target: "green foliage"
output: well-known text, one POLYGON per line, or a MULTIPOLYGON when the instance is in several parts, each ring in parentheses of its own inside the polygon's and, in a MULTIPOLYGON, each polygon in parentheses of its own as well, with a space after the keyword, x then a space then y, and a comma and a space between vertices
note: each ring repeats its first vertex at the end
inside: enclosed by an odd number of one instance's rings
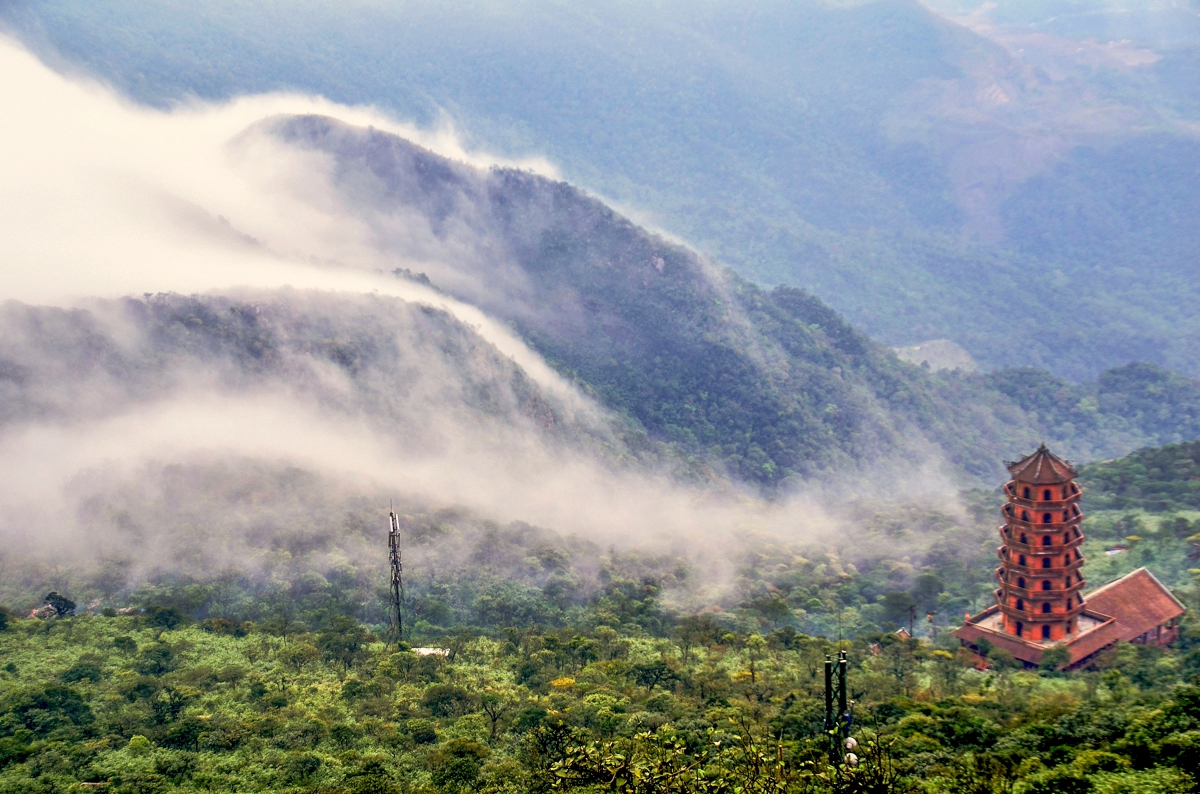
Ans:
MULTIPOLYGON (((1184 681, 1190 670, 1174 652, 1124 645, 1083 672, 1005 670, 998 664, 987 674, 935 645, 878 633, 838 645, 791 630, 767 634, 712 631, 712 615, 681 618, 676 642, 603 626, 588 611, 577 627, 550 632, 514 627, 493 636, 459 636, 454 658, 432 682, 405 676, 400 669, 409 653, 368 641, 348 676, 341 657, 316 657, 297 669, 288 652, 296 643, 317 647, 317 635, 301 632, 284 639, 257 629, 242 635, 208 632, 195 623, 164 632, 141 617, 75 617, 70 632, 22 625, 0 635, 0 653, 32 673, 0 679, 0 791, 14 793, 103 781, 113 790, 145 792, 312 789, 342 792, 548 792, 845 794, 851 792, 954 793, 1191 791, 1200 756, 1200 690, 1184 681), (857 766, 830 766, 822 721, 821 660, 837 646, 849 651, 856 708, 857 766), (170 649, 171 669, 139 674, 146 659, 162 657, 170 649), (115 637, 130 638, 144 650, 133 656, 112 647, 115 637), (39 675, 78 680, 70 686, 39 683, 39 675)), ((352 632, 350 624, 338 620, 336 633, 352 632)))
MULTIPOLYGON (((1122 459, 1092 464, 1081 470, 1081 481, 1089 490, 1087 502, 1095 508, 1118 510, 1146 510, 1157 512, 1184 510, 1200 510, 1200 441, 1140 450, 1122 459)), ((1176 519, 1183 522, 1172 527, 1172 534, 1183 540, 1195 530, 1185 519, 1176 519)))
POLYGON ((988 384, 1009 398, 1027 414, 1047 442, 1067 451, 1071 457, 1084 461, 1125 455, 1138 445, 1159 445, 1200 437, 1200 382, 1147 363, 1132 363, 1102 373, 1096 381, 1073 384, 1044 371, 1031 368, 1004 369, 988 374, 985 379, 988 384))

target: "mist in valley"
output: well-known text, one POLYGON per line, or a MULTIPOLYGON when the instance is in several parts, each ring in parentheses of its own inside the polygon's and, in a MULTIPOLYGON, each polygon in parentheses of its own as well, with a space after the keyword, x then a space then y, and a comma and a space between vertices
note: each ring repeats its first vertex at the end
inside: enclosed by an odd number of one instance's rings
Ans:
MULTIPOLYGON (((155 110, 133 105, 96 82, 54 73, 11 40, 0 46, 6 82, 0 233, 5 240, 0 343, 0 514, 5 572, 0 597, 17 604, 35 601, 47 589, 99 595, 111 604, 159 581, 242 579, 251 589, 276 587, 306 572, 342 572, 358 593, 354 611, 380 620, 385 505, 393 501, 404 518, 415 587, 434 593, 468 569, 544 590, 555 576, 571 579, 572 600, 597 591, 604 566, 656 583, 683 609, 735 603, 754 589, 741 567, 766 540, 787 550, 785 568, 813 543, 833 555, 874 503, 914 502, 962 519, 952 475, 935 446, 917 439, 904 455, 790 487, 772 498, 671 443, 657 441, 563 377, 513 332, 513 318, 571 324, 573 309, 532 285, 486 204, 490 165, 554 176, 554 167, 541 159, 510 163, 465 150, 448 127, 427 131, 397 123, 369 108, 347 108, 314 98, 278 95, 155 110), (360 133, 328 124, 351 124, 394 133, 454 160, 446 178, 388 203, 390 184, 327 149, 297 144, 307 130, 322 129, 355 145, 360 133)), ((680 262, 721 296, 725 288, 717 268, 664 241, 648 267, 680 262)), ((254 610, 213 597, 201 609, 212 614, 254 610)), ((869 551, 860 543, 856 553, 868 558, 892 552, 882 535, 869 551)), ((533 241, 545 218, 514 217, 533 241)))

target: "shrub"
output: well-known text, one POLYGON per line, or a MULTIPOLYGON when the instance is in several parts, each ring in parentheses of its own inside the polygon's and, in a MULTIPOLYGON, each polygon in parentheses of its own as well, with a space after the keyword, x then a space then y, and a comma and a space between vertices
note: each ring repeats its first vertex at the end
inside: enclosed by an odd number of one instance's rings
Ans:
POLYGON ((435 726, 431 721, 423 719, 411 719, 406 722, 405 727, 406 732, 410 735, 414 743, 419 745, 424 744, 430 744, 437 741, 437 736, 435 726))
POLYGON ((429 687, 425 692, 422 698, 422 705, 430 711, 435 717, 456 717, 470 712, 474 706, 475 700, 471 694, 461 687, 448 684, 438 684, 429 687))

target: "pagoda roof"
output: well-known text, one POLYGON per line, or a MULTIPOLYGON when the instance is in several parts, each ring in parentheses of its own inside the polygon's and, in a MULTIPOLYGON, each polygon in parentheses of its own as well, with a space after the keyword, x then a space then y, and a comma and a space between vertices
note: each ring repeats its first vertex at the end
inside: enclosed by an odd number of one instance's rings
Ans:
POLYGON ((1122 628, 1121 639, 1129 641, 1184 614, 1186 607, 1146 568, 1142 567, 1085 595, 1084 602, 1087 609, 1113 616, 1122 628))
POLYGON ((986 639, 995 646, 1006 649, 1022 662, 1037 665, 1047 648, 1061 643, 1069 650, 1071 666, 1080 665, 1096 653, 1120 641, 1131 641, 1185 613, 1186 608, 1150 571, 1143 567, 1100 587, 1084 596, 1083 615, 1091 620, 1093 627, 1082 631, 1064 642, 1043 642, 1011 635, 1001 629, 999 607, 994 605, 966 621, 963 626, 953 632, 953 636, 969 643, 978 643, 980 639, 986 639))
POLYGON ((1037 484, 1057 484, 1072 480, 1077 476, 1077 472, 1069 462, 1051 453, 1043 443, 1036 451, 1018 461, 1008 463, 1007 467, 1014 480, 1037 484))

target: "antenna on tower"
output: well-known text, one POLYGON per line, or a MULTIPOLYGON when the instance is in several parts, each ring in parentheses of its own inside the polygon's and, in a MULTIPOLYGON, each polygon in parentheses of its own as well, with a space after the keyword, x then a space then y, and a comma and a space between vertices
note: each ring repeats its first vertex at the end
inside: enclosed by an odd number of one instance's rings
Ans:
POLYGON ((388 627, 390 636, 397 644, 403 640, 404 632, 403 620, 404 590, 402 576, 402 556, 400 544, 400 534, 398 520, 393 509, 389 509, 390 527, 388 538, 391 575, 390 586, 390 608, 388 618, 389 623, 388 627))

